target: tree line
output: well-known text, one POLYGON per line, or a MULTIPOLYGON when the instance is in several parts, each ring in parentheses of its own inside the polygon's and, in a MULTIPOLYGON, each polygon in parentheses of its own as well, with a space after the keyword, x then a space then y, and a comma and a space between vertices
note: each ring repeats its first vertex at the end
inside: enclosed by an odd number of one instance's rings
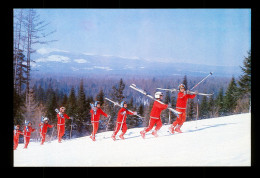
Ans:
MULTIPOLYGON (((102 109, 111 116, 110 122, 108 124, 108 119, 102 116, 100 122, 99 131, 113 130, 116 122, 117 113, 120 108, 108 102, 103 98, 107 97, 119 103, 123 100, 127 100, 129 109, 135 111, 144 118, 143 120, 135 116, 129 116, 127 123, 129 128, 140 127, 146 127, 149 121, 149 115, 152 107, 153 101, 149 100, 144 96, 138 96, 138 93, 133 91, 136 95, 131 95, 126 83, 130 83, 135 81, 129 80, 125 81, 121 78, 118 82, 112 85, 108 91, 104 92, 103 88, 100 89, 97 94, 86 95, 86 87, 84 87, 84 81, 82 78, 78 86, 72 85, 68 94, 59 88, 54 88, 51 82, 43 88, 42 85, 36 85, 37 81, 30 89, 28 95, 27 93, 28 102, 25 102, 26 92, 20 94, 14 89, 14 124, 19 124, 23 125, 24 119, 32 121, 33 125, 36 126, 40 123, 41 116, 49 117, 50 123, 56 123, 57 121, 55 109, 62 106, 66 107, 66 113, 71 117, 73 117, 73 124, 71 120, 66 121, 66 128, 67 138, 71 128, 74 136, 82 136, 90 134, 92 130, 90 119, 90 104, 97 100, 101 102, 102 109)), ((241 67, 243 74, 236 80, 233 76, 224 92, 223 86, 219 88, 217 95, 213 95, 209 97, 205 96, 196 96, 193 100, 189 100, 186 113, 187 115, 187 121, 195 120, 197 116, 197 106, 198 108, 198 119, 203 119, 222 116, 239 113, 248 112, 250 108, 251 100, 251 53, 249 52, 247 57, 245 58, 243 67, 241 67)), ((174 108, 176 104, 177 97, 177 93, 165 92, 164 98, 164 102, 171 105, 174 108)), ((177 117, 173 114, 165 110, 162 113, 162 118, 163 124, 171 124, 177 117)), ((186 85, 187 89, 191 88, 190 83, 186 75, 182 80, 177 81, 186 85)), ((206 88, 200 88, 201 92, 207 91, 206 88)), ((151 84, 158 79, 153 78, 151 84)), ((141 79, 144 84, 146 80, 141 79)), ((149 88, 146 82, 145 86, 149 88)), ((204 86, 208 88, 210 86, 206 85, 204 86)), ((149 92, 152 94, 155 92, 149 92)))

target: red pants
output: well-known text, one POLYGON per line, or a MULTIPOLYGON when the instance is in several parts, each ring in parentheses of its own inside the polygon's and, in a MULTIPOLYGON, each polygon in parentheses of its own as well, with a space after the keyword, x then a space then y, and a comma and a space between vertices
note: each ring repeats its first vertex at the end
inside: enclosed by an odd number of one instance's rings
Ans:
POLYGON ((114 136, 119 132, 117 131, 122 130, 122 135, 124 135, 125 134, 127 130, 127 126, 126 122, 122 123, 121 122, 117 122, 116 127, 113 134, 114 136))
POLYGON ((27 147, 30 141, 30 136, 24 136, 24 145, 25 143, 24 148, 28 148, 27 147))
POLYGON ((92 122, 93 129, 92 134, 93 136, 97 133, 98 129, 99 123, 97 120, 96 122, 92 122))
POLYGON ((65 124, 61 125, 57 125, 58 135, 58 142, 61 142, 61 139, 65 132, 65 124))
POLYGON ((46 133, 41 133, 41 137, 42 141, 41 139, 41 143, 42 145, 45 141, 46 133))
POLYGON ((156 124, 155 130, 158 131, 162 126, 162 122, 160 118, 158 119, 156 119, 150 118, 149 124, 147 128, 143 131, 148 132, 153 128, 153 126, 156 124))
POLYGON ((16 150, 17 146, 18 148, 19 139, 14 139, 14 145, 13 149, 16 150))
POLYGON ((179 115, 176 120, 176 122, 175 120, 172 125, 174 128, 177 124, 179 128, 181 127, 186 120, 186 110, 180 109, 175 109, 178 111, 183 113, 179 114, 179 115))

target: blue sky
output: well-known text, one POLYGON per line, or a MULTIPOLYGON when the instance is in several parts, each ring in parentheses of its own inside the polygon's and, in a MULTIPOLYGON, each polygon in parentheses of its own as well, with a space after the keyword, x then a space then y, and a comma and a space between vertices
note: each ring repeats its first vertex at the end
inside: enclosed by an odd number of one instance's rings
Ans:
POLYGON ((53 48, 73 52, 81 52, 90 54, 119 56, 133 58, 139 58, 153 61, 174 62, 181 62, 201 64, 218 65, 241 66, 244 58, 251 47, 251 9, 37 9, 37 12, 43 20, 50 22, 49 29, 57 32, 49 37, 59 41, 45 45, 38 46, 35 48, 53 48))

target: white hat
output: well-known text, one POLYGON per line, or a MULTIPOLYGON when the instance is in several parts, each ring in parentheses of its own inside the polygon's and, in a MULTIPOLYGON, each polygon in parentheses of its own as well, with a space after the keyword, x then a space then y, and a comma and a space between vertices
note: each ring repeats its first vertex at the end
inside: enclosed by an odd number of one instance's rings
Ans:
POLYGON ((158 92, 155 93, 155 98, 157 99, 161 97, 159 96, 163 96, 163 93, 158 91, 158 92))

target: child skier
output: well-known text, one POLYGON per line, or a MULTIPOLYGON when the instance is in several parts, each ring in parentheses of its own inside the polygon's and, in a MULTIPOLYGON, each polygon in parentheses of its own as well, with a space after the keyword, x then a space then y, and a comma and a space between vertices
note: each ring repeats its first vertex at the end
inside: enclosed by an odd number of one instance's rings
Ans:
POLYGON ((14 147, 13 148, 15 151, 18 146, 19 140, 19 136, 20 134, 24 135, 22 131, 19 130, 20 126, 18 125, 17 124, 14 128, 14 147))
POLYGON ((39 123, 40 131, 40 135, 42 140, 41 141, 41 145, 43 145, 44 144, 47 131, 47 127, 52 128, 53 126, 54 125, 50 125, 48 122, 48 118, 46 116, 40 124, 39 123))
POLYGON ((94 107, 90 110, 91 116, 91 121, 93 128, 93 129, 92 133, 90 137, 94 142, 95 140, 95 135, 97 132, 99 124, 99 119, 101 114, 105 116, 106 117, 108 117, 108 115, 104 112, 103 111, 100 107, 100 103, 101 102, 97 101, 94 103, 94 107))
POLYGON ((176 106, 176 110, 182 113, 177 117, 177 118, 169 128, 170 131, 173 135, 174 131, 181 133, 183 132, 180 129, 183 124, 186 120, 186 111, 187 101, 189 98, 192 99, 195 97, 198 92, 199 91, 195 91, 195 94, 189 94, 189 90, 185 91, 186 89, 185 85, 184 84, 180 84, 178 87, 180 91, 178 94, 176 106))
POLYGON ((61 143, 61 139, 65 132, 65 117, 66 119, 70 119, 70 117, 66 114, 65 113, 65 107, 61 107, 60 110, 60 111, 57 115, 58 120, 57 124, 58 138, 58 142, 61 143))
POLYGON ((127 110, 127 105, 126 101, 122 101, 121 104, 121 109, 119 110, 116 124, 116 127, 113 133, 112 138, 115 142, 116 138, 116 134, 117 136, 118 131, 122 129, 122 132, 119 137, 122 139, 124 139, 123 135, 126 133, 127 129, 126 118, 127 120, 127 115, 136 115, 137 113, 138 112, 133 112, 133 113, 127 110))
POLYGON ((24 135, 24 140, 25 146, 24 144, 24 149, 27 149, 28 145, 30 141, 31 132, 33 132, 36 130, 31 127, 32 123, 30 121, 26 122, 25 120, 24 135))
POLYGON ((161 116, 160 118, 160 116, 162 111, 168 108, 168 105, 160 102, 163 98, 163 93, 161 92, 156 92, 155 95, 156 100, 155 100, 150 114, 150 118, 148 127, 147 127, 142 131, 140 133, 143 139, 144 137, 145 139, 145 134, 151 130, 156 123, 156 125, 155 130, 151 133, 156 137, 158 137, 157 132, 162 126, 161 116))

